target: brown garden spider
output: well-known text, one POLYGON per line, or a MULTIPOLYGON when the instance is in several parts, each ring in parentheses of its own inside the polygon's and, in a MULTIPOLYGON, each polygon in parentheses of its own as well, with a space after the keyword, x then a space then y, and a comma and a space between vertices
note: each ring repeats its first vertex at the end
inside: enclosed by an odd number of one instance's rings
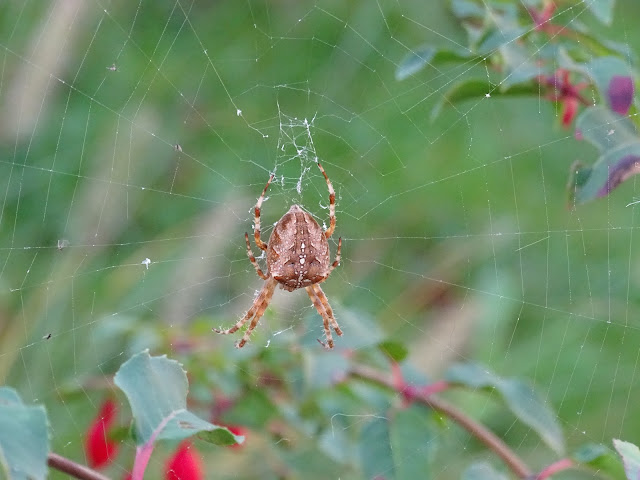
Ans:
POLYGON ((263 273, 252 252, 248 234, 245 233, 248 256, 257 273, 266 282, 246 314, 233 326, 227 330, 213 329, 217 334, 231 334, 237 331, 251 318, 251 323, 236 347, 240 348, 244 346, 267 308, 277 285, 289 292, 304 286, 316 309, 323 319, 326 344, 318 338, 318 342, 326 348, 331 349, 334 345, 330 325, 340 337, 342 333, 327 299, 320 285, 340 263, 342 241, 339 237, 335 261, 330 264, 330 252, 327 239, 333 234, 336 225, 335 210, 335 192, 323 167, 318 163, 319 168, 325 178, 329 192, 330 226, 324 232, 310 213, 305 211, 297 204, 292 205, 276 224, 267 244, 261 240, 260 220, 261 206, 268 188, 275 175, 271 175, 255 207, 255 220, 254 235, 256 245, 262 250, 267 251, 267 274, 263 273))

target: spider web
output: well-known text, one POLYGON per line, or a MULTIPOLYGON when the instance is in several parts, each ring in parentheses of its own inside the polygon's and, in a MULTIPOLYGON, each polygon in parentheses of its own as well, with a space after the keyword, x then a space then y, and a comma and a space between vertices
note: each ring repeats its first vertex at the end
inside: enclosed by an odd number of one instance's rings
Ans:
MULTIPOLYGON (((110 3, 61 0, 53 3, 19 2, 2 5, 0 19, 0 284, 2 295, 0 329, 0 379, 18 389, 25 400, 47 404, 57 453, 79 458, 89 403, 95 412, 101 397, 94 387, 132 354, 145 348, 177 355, 186 349, 206 362, 210 351, 224 351, 227 368, 241 365, 251 349, 320 349, 315 340, 323 336, 322 321, 304 292, 278 292, 244 351, 233 351, 234 338, 214 335, 209 328, 232 325, 249 307, 262 285, 247 258, 243 234, 253 226, 253 207, 270 174, 276 174, 262 208, 263 239, 291 204, 300 204, 327 227, 329 194, 316 164, 320 160, 336 190, 337 230, 329 244, 334 257, 339 236, 343 239, 342 264, 322 286, 345 334, 336 341, 336 351, 365 352, 387 337, 407 343, 413 368, 435 380, 455 361, 480 361, 500 374, 530 378, 554 408, 571 445, 619 437, 638 442, 632 399, 637 395, 638 283, 634 207, 624 208, 639 195, 632 180, 608 197, 575 210, 566 209, 565 185, 568 167, 577 158, 593 158, 593 151, 553 124, 554 107, 542 98, 507 102, 490 96, 446 108, 435 122, 429 114, 446 90, 471 72, 486 73, 485 63, 431 70, 399 83, 393 74, 403 56, 421 43, 461 46, 466 40, 441 2, 220 2, 210 5, 187 1, 110 3)), ((542 447, 535 434, 499 411, 497 404, 478 395, 466 409, 503 433, 519 454, 534 455, 542 447)), ((611 36, 633 47, 637 32, 624 20, 640 14, 634 2, 620 2, 611 36)), ((479 459, 495 460, 461 433, 446 438, 453 450, 468 449, 479 459)), ((464 465, 446 454, 437 465, 439 478, 457 478, 464 465)), ((354 417, 345 416, 337 428, 348 429, 387 412, 383 409, 354 417)), ((569 11, 573 19, 590 22, 586 4, 569 11)), ((162 469, 162 459, 154 457, 151 468, 162 469)))

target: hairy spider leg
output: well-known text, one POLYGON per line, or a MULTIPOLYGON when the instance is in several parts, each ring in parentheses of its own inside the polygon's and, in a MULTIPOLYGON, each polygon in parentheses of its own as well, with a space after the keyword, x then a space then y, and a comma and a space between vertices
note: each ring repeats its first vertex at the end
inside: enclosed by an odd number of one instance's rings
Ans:
POLYGON ((305 288, 319 314, 322 316, 324 325, 325 335, 327 339, 327 345, 318 339, 319 342, 326 348, 333 349, 333 338, 329 327, 331 326, 335 331, 338 336, 344 335, 335 318, 331 307, 326 296, 318 284, 314 284, 305 288))
POLYGON ((314 291, 311 286, 305 288, 314 306, 323 319, 323 324, 326 340, 327 338, 327 345, 319 339, 316 340, 325 348, 328 349, 332 349, 334 345, 331 332, 329 326, 329 319, 327 313, 324 308, 321 302, 314 291))
POLYGON ((326 181, 328 187, 329 193, 330 224, 328 229, 324 233, 326 239, 330 238, 334 231, 336 226, 335 207, 335 192, 333 188, 332 184, 327 175, 324 169, 319 162, 317 164, 323 175, 326 181))
POLYGON ((237 348, 242 348, 247 342, 252 332, 255 328, 259 320, 263 315, 270 302, 271 298, 278 283, 275 279, 269 277, 252 306, 243 317, 233 326, 227 330, 213 329, 214 332, 225 335, 234 333, 246 323, 250 318, 254 317, 247 330, 240 341, 236 345, 237 348))
POLYGON ((334 316, 332 309, 326 296, 318 283, 311 285, 311 286, 322 303, 329 318, 330 325, 335 331, 338 336, 342 336, 343 333, 338 324, 334 316))
POLYGON ((277 283, 274 278, 266 281, 266 283, 261 292, 264 292, 264 298, 256 312, 254 317, 242 338, 236 345, 237 348, 242 348, 249 340, 251 334, 256 327, 260 319, 263 315, 270 302, 277 283))
POLYGON ((341 251, 342 241, 340 236, 338 243, 338 245, 334 262, 331 264, 327 273, 327 278, 331 272, 339 265, 341 258, 341 251))
POLYGON ((273 173, 269 179, 262 193, 257 202, 254 210, 255 214, 254 227, 254 236, 256 245, 262 250, 267 251, 267 244, 261 240, 261 227, 260 220, 261 206, 265 195, 268 188, 274 177, 273 173))
POLYGON ((255 268, 257 273, 263 280, 267 280, 269 276, 264 273, 263 272, 259 266, 253 253, 251 247, 249 237, 247 233, 245 233, 245 238, 247 247, 247 251, 250 262, 252 263, 255 268))

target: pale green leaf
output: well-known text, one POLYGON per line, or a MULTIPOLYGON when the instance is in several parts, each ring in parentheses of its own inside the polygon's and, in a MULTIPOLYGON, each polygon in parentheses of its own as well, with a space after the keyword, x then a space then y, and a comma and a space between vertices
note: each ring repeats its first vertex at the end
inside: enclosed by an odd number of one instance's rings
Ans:
POLYGON ((15 390, 8 387, 0 387, 0 462, 2 469, 10 480, 36 480, 45 479, 47 475, 47 458, 49 451, 48 424, 45 410, 43 406, 37 406, 25 405, 15 390))
POLYGON ((618 456, 609 448, 602 444, 594 444, 590 443, 579 448, 572 456, 575 461, 601 474, 607 474, 611 479, 620 480, 624 480, 626 477, 623 467, 618 456))
POLYGON ((361 466, 365 478, 372 479, 377 477, 389 480, 395 479, 393 454, 389 438, 389 426, 387 418, 374 418, 362 428, 359 445, 361 466))
POLYGON ((471 58, 471 51, 445 49, 427 45, 413 50, 406 55, 397 67, 395 74, 396 80, 401 81, 423 69, 426 65, 437 66, 447 63, 465 63, 471 61, 479 61, 481 58, 471 58))
POLYGON ((634 444, 620 440, 614 438, 613 443, 618 453, 622 458, 626 475, 629 480, 638 480, 640 477, 640 449, 634 444))
POLYGON ((390 441, 396 474, 396 480, 410 480, 419 478, 424 479, 429 478, 430 463, 435 449, 436 437, 432 432, 433 426, 429 421, 430 417, 430 411, 418 405, 413 405, 409 408, 398 410, 392 417, 389 428, 390 441))
POLYGON ((132 357, 120 367, 114 378, 115 384, 124 391, 129 401, 134 418, 137 444, 142 445, 153 439, 168 439, 179 440, 204 432, 200 437, 213 443, 225 445, 243 442, 243 437, 234 435, 225 428, 203 420, 186 409, 186 400, 188 389, 187 375, 179 363, 164 356, 151 358, 147 350, 132 357))
POLYGON ((441 112, 445 106, 454 105, 467 100, 473 100, 480 101, 486 98, 513 96, 535 96, 539 95, 539 88, 535 83, 531 82, 517 84, 508 89, 498 88, 484 79, 469 79, 457 83, 444 93, 431 112, 431 120, 435 119, 441 112))
POLYGON ((599 149, 601 154, 597 161, 588 169, 581 170, 581 177, 572 179, 570 187, 577 203, 582 203, 589 200, 609 194, 620 183, 638 172, 637 162, 640 158, 640 138, 632 122, 627 118, 616 114, 603 106, 596 106, 585 110, 577 119, 576 128, 580 135, 599 149))

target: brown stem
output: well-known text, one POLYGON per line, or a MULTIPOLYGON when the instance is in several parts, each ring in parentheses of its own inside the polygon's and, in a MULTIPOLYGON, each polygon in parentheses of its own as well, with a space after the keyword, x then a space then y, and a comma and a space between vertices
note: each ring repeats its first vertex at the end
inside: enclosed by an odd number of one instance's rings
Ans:
POLYGON ((54 453, 49 453, 47 462, 50 467, 58 470, 71 476, 81 480, 110 480, 109 478, 83 465, 77 463, 69 459, 54 453))
MULTIPOLYGON (((500 457, 511 470, 520 478, 530 478, 532 474, 531 470, 515 452, 491 431, 481 424, 477 422, 449 403, 432 395, 426 395, 418 391, 412 399, 427 406, 449 417, 470 433, 500 457)), ((369 367, 356 365, 351 367, 349 375, 367 380, 394 390, 396 386, 391 378, 369 367)))

